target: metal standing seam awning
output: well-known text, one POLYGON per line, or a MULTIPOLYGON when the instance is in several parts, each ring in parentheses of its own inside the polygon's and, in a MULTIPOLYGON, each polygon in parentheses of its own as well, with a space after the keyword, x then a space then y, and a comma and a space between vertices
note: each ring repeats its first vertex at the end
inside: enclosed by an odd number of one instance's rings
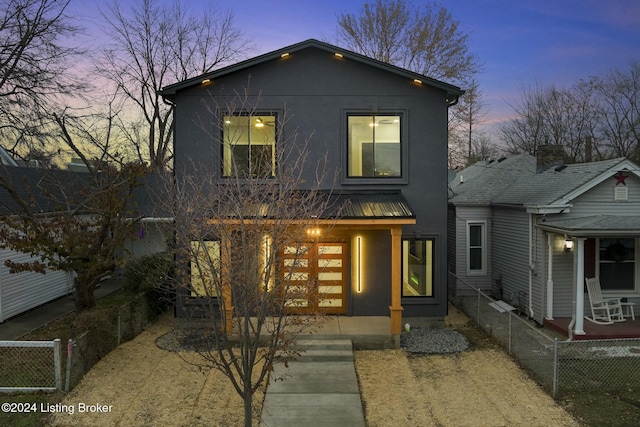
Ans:
MULTIPOLYGON (((575 239, 576 243, 574 251, 574 262, 576 266, 575 299, 574 311, 575 315, 574 334, 579 335, 584 335, 584 284, 585 279, 584 268, 584 241, 590 237, 640 237, 640 216, 612 215, 602 214, 581 217, 567 218, 542 218, 536 225, 541 229, 552 233, 564 235, 568 238, 575 239)), ((547 316, 552 318, 553 308, 553 282, 551 274, 552 266, 552 251, 551 236, 548 240, 549 259, 548 263, 549 277, 547 284, 547 316)))

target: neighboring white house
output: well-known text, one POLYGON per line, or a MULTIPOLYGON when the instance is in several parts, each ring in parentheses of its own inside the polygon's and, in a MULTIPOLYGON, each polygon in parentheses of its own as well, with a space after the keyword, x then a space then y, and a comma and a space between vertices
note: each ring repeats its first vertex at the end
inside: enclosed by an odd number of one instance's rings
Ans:
POLYGON ((0 253, 0 323, 11 317, 15 316, 38 306, 73 292, 74 277, 72 273, 63 271, 48 271, 44 274, 32 272, 11 273, 4 263, 8 258, 15 262, 29 262, 31 257, 27 254, 16 252, 4 248, 0 253))
MULTIPOLYGON (((590 163, 538 165, 535 158, 524 153, 510 158, 480 162, 459 172, 450 184, 449 205, 449 270, 459 278, 519 308, 540 324, 555 317, 575 317, 574 334, 583 334, 583 317, 589 307, 584 278, 599 276, 604 296, 626 297, 629 302, 640 302, 640 167, 625 158, 590 163)), ((454 292, 464 292, 464 287, 458 287, 454 292)))

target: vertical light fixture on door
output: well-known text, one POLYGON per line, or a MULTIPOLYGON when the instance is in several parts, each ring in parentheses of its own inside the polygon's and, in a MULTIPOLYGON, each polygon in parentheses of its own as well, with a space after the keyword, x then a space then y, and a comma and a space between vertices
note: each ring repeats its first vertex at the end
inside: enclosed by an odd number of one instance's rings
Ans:
POLYGON ((361 293, 362 289, 362 250, 361 246, 362 242, 362 237, 357 235, 356 240, 356 289, 358 293, 361 293))

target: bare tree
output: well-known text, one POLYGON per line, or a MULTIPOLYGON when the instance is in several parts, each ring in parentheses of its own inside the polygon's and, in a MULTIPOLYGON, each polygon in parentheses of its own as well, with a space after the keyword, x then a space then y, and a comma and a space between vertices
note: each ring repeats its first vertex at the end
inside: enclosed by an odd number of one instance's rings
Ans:
POLYGON ((72 59, 81 52, 77 47, 66 45, 80 30, 65 13, 69 1, 47 0, 0 0, 0 136, 7 150, 14 154, 25 154, 31 150, 43 151, 46 138, 42 135, 49 129, 40 121, 63 96, 76 92, 82 87, 69 70, 73 64, 72 59))
POLYGON ((255 114, 255 104, 243 93, 225 105, 212 107, 201 119, 203 123, 221 123, 225 131, 203 125, 211 141, 230 153, 239 153, 244 146, 239 140, 246 131, 236 129, 234 120, 247 120, 247 126, 269 128, 269 141, 276 150, 263 150, 245 157, 232 157, 225 171, 204 171, 195 165, 189 169, 194 175, 178 175, 170 187, 174 195, 172 205, 166 206, 175 220, 170 232, 175 234, 174 256, 178 263, 175 287, 178 300, 191 305, 192 312, 203 314, 207 319, 205 332, 199 331, 199 336, 208 341, 206 346, 196 348, 202 359, 196 363, 204 367, 217 369, 227 376, 244 401, 245 425, 251 426, 253 395, 266 383, 276 358, 291 356, 293 342, 298 334, 317 325, 320 319, 317 307, 323 296, 315 287, 315 280, 307 272, 320 248, 314 241, 314 230, 320 222, 323 228, 330 228, 339 212, 338 206, 331 206, 326 180, 331 178, 325 171, 326 155, 314 164, 310 156, 309 139, 299 142, 294 131, 283 138, 284 116, 273 122, 255 114), (287 316, 293 309, 305 311, 306 316, 287 316), (316 176, 311 183, 308 176, 316 176), (277 177, 272 175, 277 166, 277 177))
POLYGON ((612 70, 603 78, 598 79, 595 85, 598 91, 601 104, 599 127, 603 140, 612 156, 621 156, 628 157, 636 161, 640 161, 640 63, 632 62, 627 70, 616 69, 612 70))
POLYGON ((468 51, 468 35, 460 30, 458 21, 443 7, 427 4, 421 9, 405 0, 397 0, 389 1, 377 0, 373 2, 365 2, 359 14, 342 13, 338 18, 338 40, 347 48, 373 58, 434 78, 462 82, 477 72, 478 66, 477 59, 468 51))
MULTIPOLYGON (((50 138, 62 142, 85 163, 86 173, 74 173, 58 169, 4 167, 0 174, 0 188, 9 195, 2 199, 10 201, 5 205, 0 206, 3 226, 0 230, 0 247, 7 248, 32 255, 31 262, 15 262, 10 259, 5 262, 12 272, 29 271, 45 273, 46 268, 74 272, 76 276, 74 283, 76 310, 80 311, 90 309, 95 306, 94 289, 103 277, 111 273, 122 262, 116 256, 139 219, 135 201, 135 192, 146 169, 141 164, 120 161, 106 151, 108 141, 93 147, 101 155, 91 156, 83 148, 90 131, 91 119, 54 114, 50 138)), ((93 134, 92 140, 99 140, 99 136, 93 134)))
POLYGON ((233 16, 230 12, 221 12, 210 6, 195 13, 188 13, 177 0, 170 7, 157 0, 134 0, 127 8, 118 0, 114 0, 103 14, 111 42, 102 52, 102 57, 96 65, 96 72, 114 84, 114 92, 125 99, 134 119, 121 119, 120 130, 128 139, 140 161, 148 162, 152 170, 163 170, 170 166, 172 158, 171 149, 173 108, 163 102, 158 93, 163 86, 205 73, 243 57, 250 47, 248 41, 234 25, 233 16))
MULTIPOLYGON (((338 16, 337 38, 339 43, 352 50, 378 60, 385 62, 437 79, 449 81, 461 85, 472 80, 480 68, 477 58, 469 52, 468 35, 461 30, 458 22, 445 7, 435 4, 426 4, 421 8, 407 0, 378 1, 365 2, 358 14, 344 13, 338 16)), ((449 164, 460 164, 459 159, 463 151, 458 145, 463 142, 458 134, 462 129, 472 131, 473 125, 465 121, 474 118, 464 111, 469 104, 459 104, 450 109, 449 138, 449 164)), ((477 96, 472 102, 476 106, 480 105, 477 96)))
POLYGON ((567 161, 575 162, 614 157, 626 157, 636 160, 640 159, 639 145, 640 139, 640 110, 638 106, 640 95, 640 67, 637 62, 632 62, 627 70, 615 69, 610 71, 603 77, 594 77, 587 80, 581 80, 568 89, 559 89, 553 86, 544 88, 539 85, 522 90, 520 101, 512 107, 517 116, 502 125, 500 132, 501 140, 511 152, 527 152, 535 155, 538 145, 547 144, 562 146, 567 161))
MULTIPOLYGON (((483 95, 477 81, 474 77, 469 83, 464 95, 461 98, 458 108, 459 114, 457 115, 459 123, 458 129, 466 134, 467 152, 467 165, 472 161, 473 147, 473 142, 476 131, 475 128, 477 125, 481 125, 487 113, 486 109, 486 105, 482 99, 483 95)), ((485 138, 482 142, 486 142, 485 138)))

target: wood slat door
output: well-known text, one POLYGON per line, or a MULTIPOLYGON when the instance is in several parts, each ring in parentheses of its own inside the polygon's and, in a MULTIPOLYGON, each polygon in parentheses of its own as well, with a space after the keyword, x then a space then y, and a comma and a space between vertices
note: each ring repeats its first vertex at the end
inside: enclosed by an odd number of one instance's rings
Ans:
POLYGON ((294 314, 307 314, 317 312, 328 314, 346 314, 346 245, 342 243, 310 243, 297 250, 293 247, 285 248, 282 258, 281 274, 290 278, 288 312, 294 314))

